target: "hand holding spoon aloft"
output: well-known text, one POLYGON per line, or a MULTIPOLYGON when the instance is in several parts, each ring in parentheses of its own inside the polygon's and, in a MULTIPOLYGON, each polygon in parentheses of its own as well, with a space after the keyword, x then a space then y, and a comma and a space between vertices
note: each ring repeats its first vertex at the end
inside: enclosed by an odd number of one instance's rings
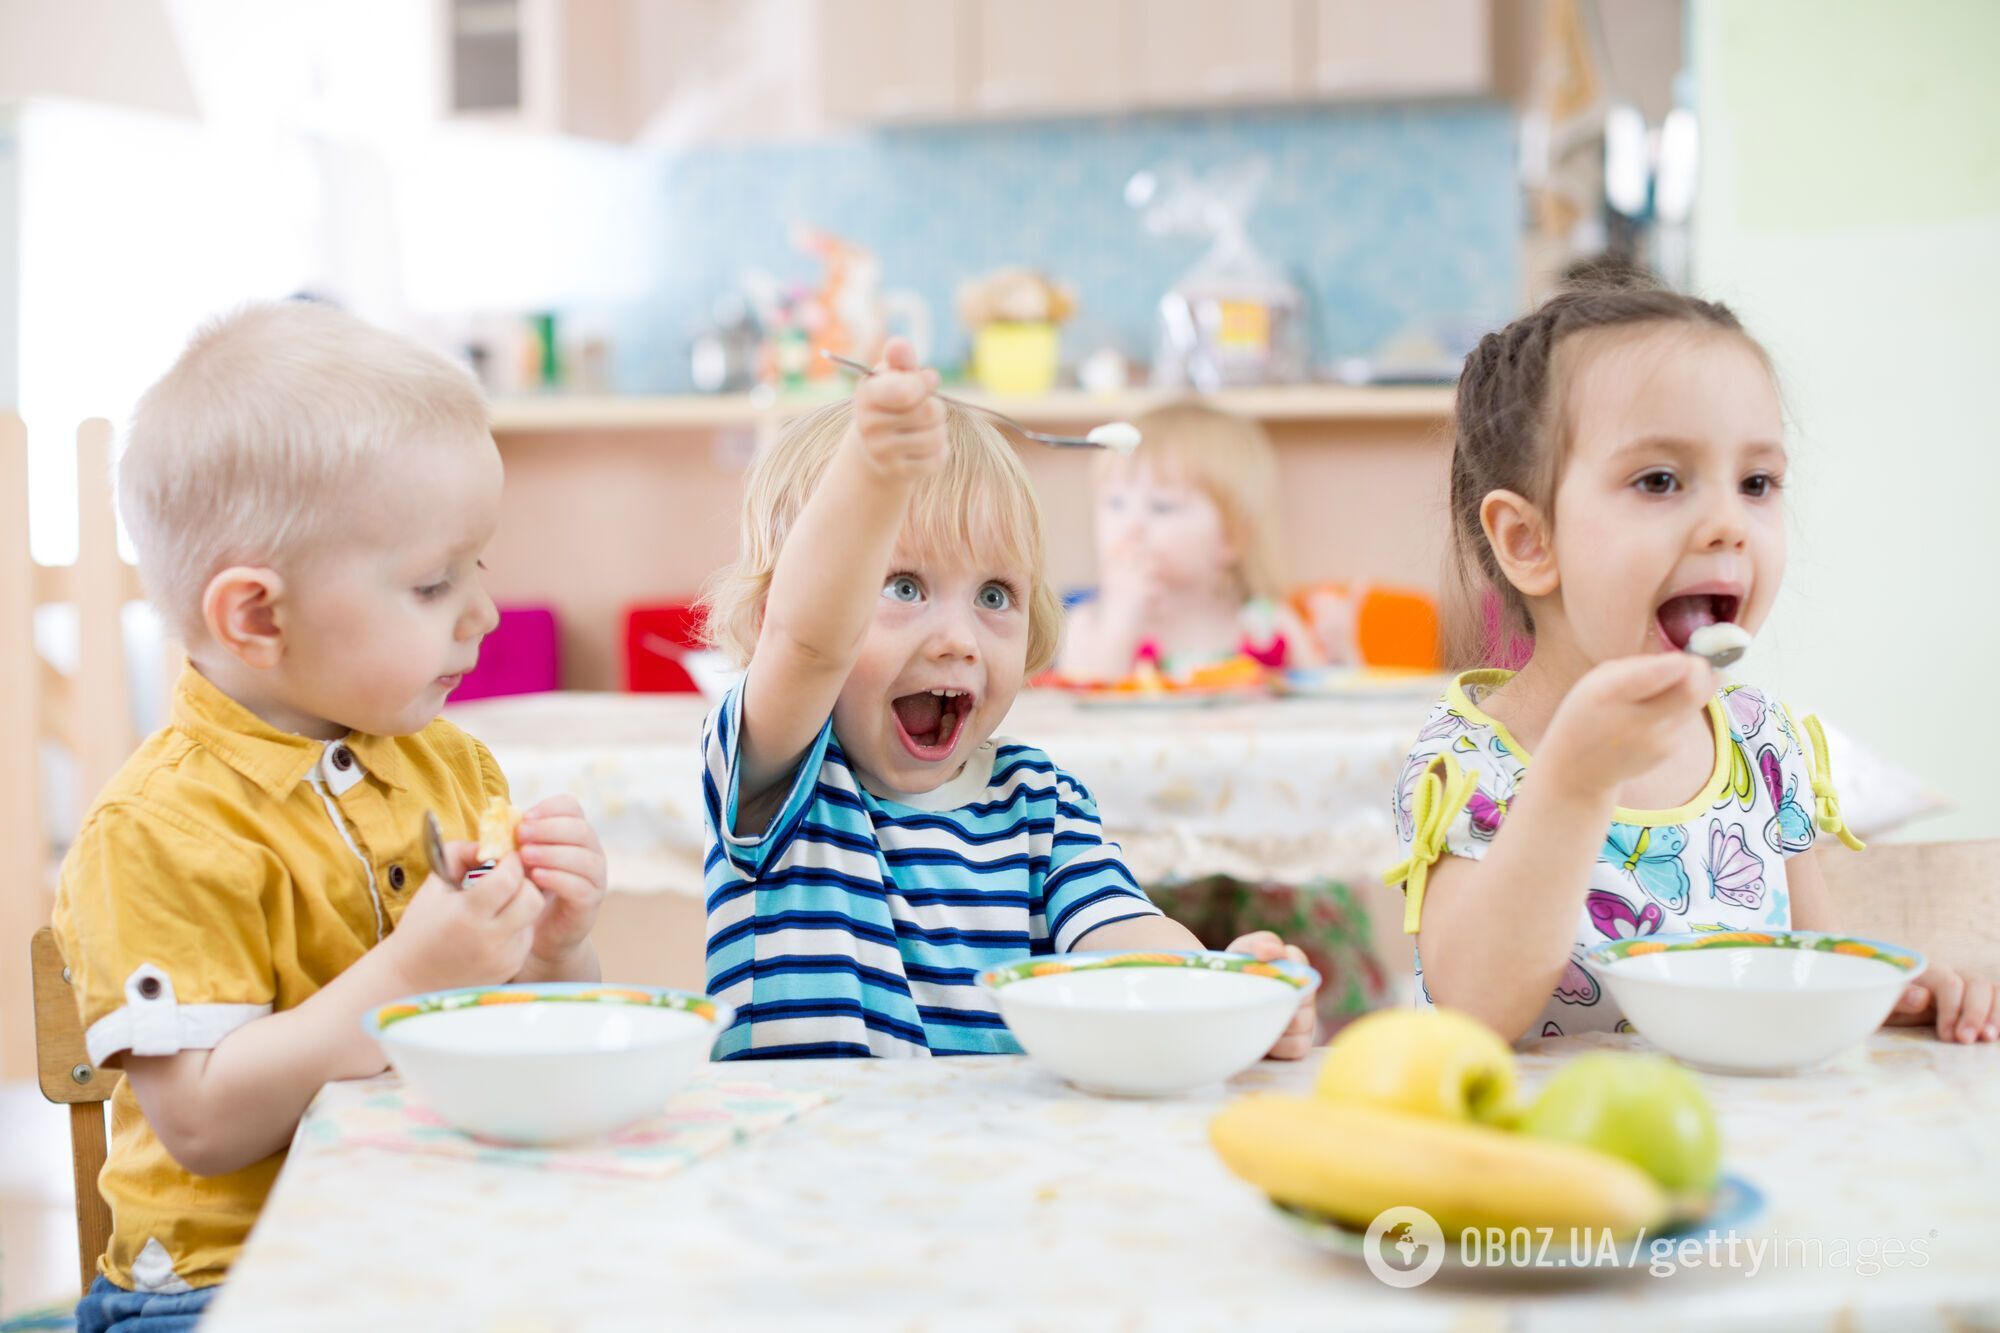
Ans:
MULTIPOLYGON (((1057 435, 1032 430, 1013 418, 993 408, 938 394, 939 400, 965 409, 982 413, 1023 438, 1060 448, 1101 448, 1128 455, 1141 443, 1141 432, 1128 422, 1117 421, 1095 427, 1082 437, 1057 435)), ((874 368, 863 363, 822 349, 822 356, 863 378, 876 374, 874 368)))

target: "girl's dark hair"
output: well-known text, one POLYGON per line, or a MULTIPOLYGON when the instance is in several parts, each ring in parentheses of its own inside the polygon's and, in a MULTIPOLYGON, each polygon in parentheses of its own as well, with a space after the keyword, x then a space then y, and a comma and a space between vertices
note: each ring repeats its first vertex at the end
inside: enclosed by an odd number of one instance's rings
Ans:
POLYGON ((1453 667, 1489 664, 1508 642, 1533 636, 1532 620, 1524 598, 1505 577, 1486 538, 1480 516, 1482 501, 1493 490, 1512 490, 1532 502, 1549 520, 1569 441, 1559 410, 1563 395, 1555 360, 1564 340, 1583 332, 1656 324, 1735 334, 1765 355, 1726 305, 1624 281, 1566 290, 1508 326, 1485 336, 1466 359, 1457 388, 1449 499, 1453 535, 1448 597, 1446 658, 1453 667), (1499 599, 1499 625, 1489 623, 1489 598, 1499 599))

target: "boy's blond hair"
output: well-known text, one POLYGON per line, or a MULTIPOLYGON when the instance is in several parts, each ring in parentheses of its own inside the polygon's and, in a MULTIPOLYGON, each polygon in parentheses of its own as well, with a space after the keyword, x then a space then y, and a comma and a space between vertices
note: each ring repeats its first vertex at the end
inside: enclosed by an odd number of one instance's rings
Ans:
POLYGON ((1244 597, 1283 601, 1287 588, 1282 566, 1279 488, 1275 451, 1266 433, 1256 422, 1190 400, 1154 408, 1133 421, 1143 437, 1139 448, 1128 457, 1106 451, 1098 466, 1100 478, 1113 477, 1141 465, 1200 488, 1214 502, 1222 522, 1225 535, 1238 554, 1238 571, 1244 597))
MULTIPOLYGON (((946 404, 946 429, 950 447, 946 466, 920 483, 910 501, 903 539, 922 553, 971 552, 998 558, 1027 576, 1028 636, 1026 670, 1032 676, 1053 664, 1061 635, 1062 605, 1047 579, 1040 506, 1024 467, 1009 442, 982 417, 946 404)), ((756 645, 772 575, 788 531, 819 484, 851 422, 852 404, 840 401, 791 422, 751 468, 743 511, 738 559, 715 576, 703 597, 705 639, 740 666, 747 664, 756 645)))
POLYGON ((141 575, 155 608, 187 644, 205 637, 201 601, 210 578, 234 564, 273 565, 297 558, 340 530, 355 484, 388 454, 422 443, 490 437, 486 403, 470 374, 416 341, 386 332, 325 304, 293 301, 248 305, 199 329, 170 370, 144 394, 135 411, 118 469, 119 507, 137 552, 141 575))

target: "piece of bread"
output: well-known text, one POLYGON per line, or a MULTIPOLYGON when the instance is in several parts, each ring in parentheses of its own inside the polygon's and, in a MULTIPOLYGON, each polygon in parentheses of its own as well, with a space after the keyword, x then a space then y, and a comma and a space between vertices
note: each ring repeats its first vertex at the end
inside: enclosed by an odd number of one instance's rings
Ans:
POLYGON ((503 798, 495 796, 479 817, 477 835, 478 839, 477 856, 482 864, 498 861, 518 848, 518 830, 523 814, 503 798))

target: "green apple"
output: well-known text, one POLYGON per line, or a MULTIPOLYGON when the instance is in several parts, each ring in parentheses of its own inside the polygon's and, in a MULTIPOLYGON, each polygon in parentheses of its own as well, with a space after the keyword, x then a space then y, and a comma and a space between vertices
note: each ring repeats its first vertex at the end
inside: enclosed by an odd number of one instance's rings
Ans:
POLYGON ((1316 1096, 1327 1101, 1361 1103, 1418 1115, 1502 1126, 1515 1116, 1516 1063, 1511 1047, 1490 1028, 1466 1015, 1452 1011, 1395 1009, 1373 1012, 1344 1027, 1329 1044, 1316 1084, 1316 1096))
POLYGON ((1696 1079, 1679 1065, 1661 1056, 1595 1051, 1575 1058, 1556 1070, 1517 1126, 1526 1135, 1587 1146, 1623 1159, 1645 1171, 1676 1198, 1697 1209, 1720 1175, 1720 1137, 1712 1104, 1696 1079))

